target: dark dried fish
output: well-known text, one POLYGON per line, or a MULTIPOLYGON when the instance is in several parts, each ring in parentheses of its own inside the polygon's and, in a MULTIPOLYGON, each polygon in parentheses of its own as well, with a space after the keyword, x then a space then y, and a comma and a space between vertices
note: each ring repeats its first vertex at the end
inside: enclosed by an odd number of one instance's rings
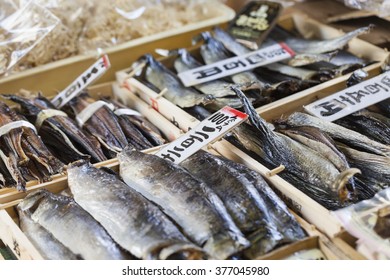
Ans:
POLYGON ((146 72, 145 76, 147 81, 151 83, 161 91, 167 88, 167 91, 164 95, 168 100, 182 108, 190 107, 201 104, 206 104, 211 102, 215 98, 210 95, 205 95, 191 88, 185 88, 176 75, 168 69, 162 64, 156 60, 149 54, 143 56, 140 60, 145 60, 147 64, 146 68, 146 72))
POLYGON ((330 122, 328 122, 304 113, 297 112, 290 115, 284 122, 286 124, 291 127, 309 126, 313 126, 318 128, 329 135, 333 139, 342 142, 351 147, 355 147, 364 151, 388 157, 390 157, 390 147, 388 146, 372 140, 365 136, 359 133, 330 122))
POLYGON ((246 148, 255 152, 268 163, 268 167, 274 168, 282 164, 287 168, 280 175, 289 181, 295 183, 295 186, 320 203, 329 209, 335 209, 343 207, 356 200, 355 193, 348 181, 358 170, 347 170, 343 172, 339 172, 331 162, 315 151, 282 134, 272 131, 266 123, 257 113, 240 90, 234 89, 243 102, 245 110, 249 117, 252 126, 240 126, 239 131, 235 129, 235 135, 238 139, 246 148))
POLYGON ((251 247, 245 251, 246 255, 251 259, 256 258, 270 251, 280 244, 290 243, 303 238, 305 235, 293 216, 288 211, 286 207, 262 178, 260 175, 243 165, 221 158, 200 150, 189 158, 181 163, 181 165, 212 188, 224 203, 229 213, 238 227, 251 241, 251 247))
POLYGON ((35 98, 26 98, 14 95, 2 95, 6 98, 21 105, 21 111, 31 122, 35 123, 38 127, 39 134, 44 142, 54 154, 64 162, 68 163, 76 160, 90 157, 92 162, 99 162, 107 159, 104 155, 99 143, 93 142, 91 138, 86 135, 74 122, 74 121, 61 111, 56 110, 55 106, 47 99, 43 96, 39 96, 35 98))
POLYGON ((334 122, 351 130, 358 132, 376 141, 386 145, 390 145, 390 119, 380 114, 366 110, 362 110, 352 114, 334 122))
MULTIPOLYGON (((50 180, 50 175, 56 174, 62 171, 63 165, 55 156, 53 156, 32 128, 23 126, 12 130, 0 137, 0 141, 2 148, 0 152, 0 157, 2 162, 1 169, 6 170, 3 174, 4 187, 14 187, 20 190, 25 190, 26 181, 35 179, 41 182, 50 180)), ((18 121, 24 121, 28 123, 26 119, 12 110, 4 103, 0 102, 0 127, 18 121)))
POLYGON ((220 259, 224 259, 236 253, 249 246, 249 242, 244 237, 231 218, 219 197, 204 183, 194 177, 182 168, 168 161, 154 155, 146 154, 128 149, 125 149, 118 157, 120 164, 120 173, 124 181, 130 186, 150 200, 161 206, 164 212, 172 218, 182 228, 184 233, 186 234, 206 251, 213 258, 220 259))
MULTIPOLYGON (((117 117, 110 108, 104 105, 100 108, 82 124, 82 128, 84 129, 99 141, 105 153, 108 158, 114 158, 118 152, 119 152, 128 144, 127 139, 122 130, 117 117)), ((85 92, 69 101, 68 105, 77 119, 77 115, 81 113, 87 106, 96 102, 96 100, 92 98, 85 92)))

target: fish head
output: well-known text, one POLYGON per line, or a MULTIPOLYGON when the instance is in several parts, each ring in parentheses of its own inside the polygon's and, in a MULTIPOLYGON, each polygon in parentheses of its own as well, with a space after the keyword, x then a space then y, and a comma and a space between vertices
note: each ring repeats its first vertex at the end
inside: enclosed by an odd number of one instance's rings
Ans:
POLYGON ((205 96, 202 100, 202 104, 205 105, 209 104, 216 100, 216 98, 214 96, 210 95, 205 95, 205 96))

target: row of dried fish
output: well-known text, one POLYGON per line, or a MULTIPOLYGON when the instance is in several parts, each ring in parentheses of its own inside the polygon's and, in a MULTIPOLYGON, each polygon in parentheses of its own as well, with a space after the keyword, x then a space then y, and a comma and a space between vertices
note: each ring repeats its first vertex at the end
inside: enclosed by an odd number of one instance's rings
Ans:
MULTIPOLYGON (((234 86, 242 90, 255 106, 264 105, 310 87, 365 66, 368 62, 343 50, 351 39, 359 35, 369 32, 371 27, 361 28, 334 39, 320 41, 301 39, 293 36, 285 30, 278 26, 261 47, 283 41, 297 53, 293 58, 279 63, 274 63, 248 71, 239 73, 220 79, 199 84, 193 87, 184 87, 176 74, 160 62, 155 60, 150 54, 144 55, 134 66, 143 63, 147 64, 137 78, 157 92, 166 90, 165 97, 179 107, 187 109, 191 113, 195 110, 204 117, 208 112, 197 107, 201 106, 210 111, 215 111, 227 105, 237 109, 243 106, 230 87, 234 86)), ((204 44, 200 46, 201 61, 184 49, 172 50, 167 53, 176 56, 173 65, 174 69, 178 73, 223 60, 238 55, 243 55, 253 51, 235 40, 231 35, 219 28, 214 28, 213 35, 209 32, 204 32, 195 38, 195 42, 203 40, 204 44)))
POLYGON ((165 140, 156 127, 135 111, 125 108, 122 104, 112 101, 96 100, 90 97, 86 92, 71 100, 69 104, 63 110, 59 110, 44 96, 30 98, 14 95, 3 95, 4 98, 12 100, 20 105, 20 110, 14 110, 1 103, 1 126, 8 125, 19 120, 30 121, 29 126, 18 127, 5 132, 0 138, 1 150, 1 158, 0 171, 2 175, 0 187, 15 187, 19 190, 24 190, 27 181, 36 179, 40 182, 49 180, 51 175, 58 173, 62 170, 63 165, 77 160, 90 158, 92 162, 99 162, 116 157, 117 153, 128 145, 141 150, 164 144, 165 140))
POLYGON ((390 164, 389 166, 390 146, 376 141, 360 133, 306 114, 297 112, 284 119, 276 120, 273 125, 267 123, 259 116, 240 90, 234 89, 245 104, 245 112, 250 115, 251 125, 245 124, 236 129, 234 135, 245 148, 255 153, 266 166, 274 168, 282 164, 287 168, 280 175, 296 187, 327 208, 331 210, 339 209, 357 201, 370 198, 381 189, 386 188, 389 184, 390 164))
POLYGON ((68 182, 72 197, 52 194, 42 189, 28 195, 18 207, 21 228, 45 258, 64 259, 74 258, 91 259, 119 259, 133 257, 141 259, 215 259, 256 258, 269 252, 282 245, 292 243, 305 237, 305 233, 285 205, 275 194, 260 175, 243 165, 200 151, 188 159, 180 166, 151 154, 145 154, 128 147, 119 154, 120 170, 121 177, 106 168, 96 168, 86 161, 80 161, 70 164, 68 168, 68 182))

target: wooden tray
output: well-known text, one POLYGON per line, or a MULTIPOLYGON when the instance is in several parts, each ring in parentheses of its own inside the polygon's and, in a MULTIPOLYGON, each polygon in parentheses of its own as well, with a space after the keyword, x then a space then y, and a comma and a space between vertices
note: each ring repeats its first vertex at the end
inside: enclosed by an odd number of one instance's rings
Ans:
MULTIPOLYGON (((156 126, 159 127, 163 135, 170 141, 175 139, 181 135, 181 131, 147 104, 139 98, 133 94, 130 93, 125 95, 121 96, 121 101, 128 106, 138 111, 156 126)), ((108 97, 114 97, 113 83, 105 83, 100 85, 89 88, 89 91, 92 97, 98 98, 103 96, 108 97)), ((24 196, 19 192, 12 188, 5 188, 0 190, 0 203, 6 203, 24 196)), ((40 186, 37 181, 28 181, 27 184, 27 193, 35 189, 40 186)), ((56 175, 52 176, 53 182, 56 182, 64 177, 61 173, 56 175)), ((109 160, 99 163, 99 165, 109 165, 116 160, 109 160)), ((51 182, 40 184, 44 186, 51 183, 51 182)))
MULTIPOLYGON (((111 67, 108 71, 98 82, 101 83, 111 81, 115 79, 115 72, 128 66, 129 62, 133 61, 146 52, 153 52, 155 48, 171 48, 186 47, 190 46, 192 37, 202 31, 209 30, 214 26, 226 26, 227 22, 235 17, 235 13, 232 9, 221 3, 216 2, 215 10, 219 12, 215 17, 196 23, 189 24, 179 28, 132 40, 114 47, 103 49, 107 53, 111 62, 111 67)), ((95 54, 79 55, 36 67, 22 72, 13 74, 7 77, 0 78, 0 87, 3 93, 10 93, 19 91, 20 87, 30 90, 39 90, 48 95, 52 95, 56 92, 64 89, 76 78, 95 62, 97 58, 95 54)))

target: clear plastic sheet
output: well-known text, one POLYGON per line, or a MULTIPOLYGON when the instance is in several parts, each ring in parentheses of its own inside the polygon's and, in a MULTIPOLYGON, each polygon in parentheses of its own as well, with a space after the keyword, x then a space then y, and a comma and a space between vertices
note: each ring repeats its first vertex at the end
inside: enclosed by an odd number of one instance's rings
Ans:
POLYGON ((12 14, 6 15, 6 11, 1 13, 3 18, 0 22, 0 76, 6 73, 40 42, 59 23, 59 19, 49 12, 48 10, 33 2, 29 2, 21 7, 12 12, 12 9, 16 8, 9 0, 8 2, 7 11, 12 14))
POLYGON ((386 17, 390 16, 390 0, 343 0, 344 4, 349 7, 357 9, 364 10, 377 13, 380 17, 386 17))
POLYGON ((390 259, 390 187, 376 194, 372 199, 366 200, 334 212, 333 213, 341 222, 344 227, 349 233, 358 238, 357 245, 358 250, 367 257, 371 259, 390 259))
MULTIPOLYGON (((221 0, 189 0, 185 1, 179 0, 118 0, 110 1, 88 0, 34 0, 34 2, 46 8, 60 19, 61 23, 19 63, 15 71, 19 71, 80 54, 96 53, 96 49, 109 47, 123 43, 130 40, 170 30, 189 24, 205 20, 220 15, 216 2, 225 2, 221 0)), ((26 5, 26 0, 16 0, 20 6, 26 5)))

